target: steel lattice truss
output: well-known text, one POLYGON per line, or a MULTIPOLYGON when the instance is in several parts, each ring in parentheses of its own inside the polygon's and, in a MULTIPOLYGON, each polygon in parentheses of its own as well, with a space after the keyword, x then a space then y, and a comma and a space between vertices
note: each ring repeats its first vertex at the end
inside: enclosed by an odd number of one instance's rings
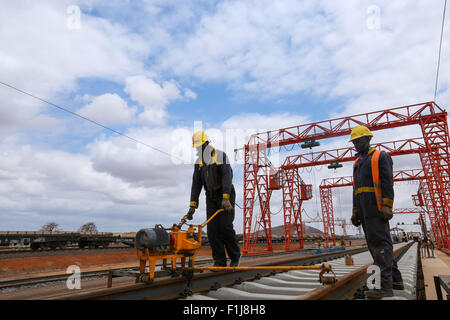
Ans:
MULTIPOLYGON (((356 158, 356 150, 352 147, 338 149, 304 154, 287 157, 281 168, 285 170, 296 168, 308 167, 314 165, 322 165, 329 164, 333 162, 345 162, 354 161, 356 158)), ((414 138, 416 139, 411 139, 379 143, 370 145, 377 149, 384 151, 393 156, 403 155, 424 152, 426 148, 423 138, 414 138)))
MULTIPOLYGON (((423 169, 409 169, 411 170, 406 170, 394 171, 393 174, 394 181, 399 182, 403 181, 407 181, 420 180, 425 178, 423 169)), ((320 188, 327 188, 340 187, 353 186, 353 176, 345 176, 343 177, 339 177, 327 178, 323 179, 320 185, 320 188)))
MULTIPOLYGON (((349 135, 352 128, 358 125, 365 125, 372 131, 419 124, 423 137, 419 139, 412 139, 378 144, 378 147, 392 155, 418 153, 422 164, 422 169, 426 178, 422 180, 421 185, 425 203, 437 244, 441 248, 449 248, 449 225, 448 221, 450 198, 450 169, 449 136, 446 112, 433 102, 427 102, 413 105, 397 107, 384 110, 317 122, 254 134, 243 148, 244 162, 243 255, 256 253, 254 246, 261 227, 263 229, 267 245, 265 252, 272 251, 271 234, 270 200, 272 192, 268 185, 269 168, 271 164, 268 158, 268 149, 276 147, 300 143, 312 139, 317 140, 349 135), (256 199, 259 203, 262 215, 254 219, 253 213, 256 199)), ((351 147, 323 152, 313 153, 286 158, 281 169, 283 173, 283 195, 285 230, 290 230, 293 214, 295 223, 300 224, 297 230, 303 230, 301 223, 301 215, 294 216, 301 208, 301 200, 297 206, 293 205, 296 189, 292 180, 300 176, 289 171, 299 168, 334 162, 354 161, 355 154, 351 147)), ((334 220, 331 212, 323 212, 329 232, 334 232, 334 220)))
POLYGON ((394 214, 421 214, 419 215, 425 214, 425 211, 423 209, 419 208, 395 208, 393 211, 394 214))

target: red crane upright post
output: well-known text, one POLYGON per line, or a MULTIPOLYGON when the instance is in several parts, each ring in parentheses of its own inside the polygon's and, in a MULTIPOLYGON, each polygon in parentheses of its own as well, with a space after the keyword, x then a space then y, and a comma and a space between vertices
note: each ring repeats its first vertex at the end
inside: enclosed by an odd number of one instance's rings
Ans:
POLYGON ((325 246, 329 247, 329 241, 333 241, 332 242, 333 247, 336 247, 335 234, 333 209, 332 192, 331 188, 320 188, 321 207, 322 211, 322 217, 324 228, 324 234, 325 246))
POLYGON ((304 231, 301 214, 301 208, 303 200, 301 187, 304 183, 300 176, 298 169, 291 170, 287 170, 283 171, 283 200, 285 234, 285 250, 287 251, 291 249, 290 247, 292 230, 292 226, 294 226, 299 244, 299 249, 303 249, 304 245, 304 231))
POLYGON ((252 143, 250 147, 244 149, 244 223, 243 236, 244 240, 243 247, 243 255, 249 254, 251 251, 255 251, 259 233, 261 226, 265 234, 267 245, 265 252, 272 252, 272 246, 271 224, 270 213, 270 202, 271 192, 268 187, 267 166, 268 166, 267 149, 264 144, 258 144, 252 143), (256 221, 254 230, 251 229, 256 190, 258 193, 258 198, 261 210, 261 217, 256 221))
POLYGON ((295 178, 294 176, 295 170, 285 170, 283 175, 284 179, 282 186, 283 203, 284 225, 284 232, 285 246, 285 250, 290 250, 291 231, 291 227, 292 223, 291 222, 294 210, 294 182, 295 178))
POLYGON ((426 146, 426 152, 421 153, 420 156, 426 178, 426 183, 421 184, 424 200, 429 216, 436 243, 439 248, 450 248, 449 216, 450 206, 450 156, 449 149, 450 141, 446 114, 431 114, 420 119, 420 123, 426 146))
MULTIPOLYGON (((305 188, 306 188, 304 183, 300 176, 298 169, 295 169, 294 184, 295 184, 294 191, 294 225, 299 245, 298 246, 299 250, 304 248, 304 231, 305 229, 303 224, 301 215, 302 211, 302 205, 303 201, 311 198, 307 195, 304 194, 306 193, 305 188)), ((312 198, 312 193, 311 196, 312 198)))

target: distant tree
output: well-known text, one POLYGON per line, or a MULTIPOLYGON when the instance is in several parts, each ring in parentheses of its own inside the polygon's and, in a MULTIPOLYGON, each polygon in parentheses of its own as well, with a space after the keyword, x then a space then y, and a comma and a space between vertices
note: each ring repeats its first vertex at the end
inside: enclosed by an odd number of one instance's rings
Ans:
POLYGON ((59 231, 59 224, 58 224, 54 222, 49 222, 41 227, 40 231, 46 232, 59 231))
POLYGON ((79 228, 78 232, 82 232, 93 233, 98 232, 98 230, 94 222, 89 222, 83 225, 79 228))

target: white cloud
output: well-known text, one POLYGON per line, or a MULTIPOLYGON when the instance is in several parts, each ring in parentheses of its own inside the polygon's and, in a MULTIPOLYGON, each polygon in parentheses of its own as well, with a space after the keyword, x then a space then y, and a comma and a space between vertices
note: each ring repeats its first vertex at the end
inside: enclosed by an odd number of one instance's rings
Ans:
MULTIPOLYGON (((95 220, 103 232, 107 227, 109 231, 123 230, 134 231, 141 226, 150 226, 156 223, 170 224, 178 220, 182 214, 174 208, 186 207, 189 200, 187 192, 179 192, 180 186, 185 187, 183 181, 178 179, 181 184, 174 183, 177 167, 173 168, 169 164, 153 167, 152 161, 133 159, 138 153, 132 153, 123 147, 120 152, 127 155, 118 160, 115 153, 109 160, 117 160, 111 166, 112 170, 95 170, 97 158, 83 155, 51 150, 38 150, 28 145, 20 147, 10 143, 1 143, 0 164, 0 190, 4 191, 0 196, 0 211, 1 229, 23 229, 27 227, 36 230, 49 219, 57 221, 66 230, 76 230, 83 222, 95 220), (140 167, 140 174, 147 177, 146 183, 140 183, 146 178, 126 179, 126 172, 142 164, 138 161, 145 161, 144 166, 140 167), (27 220, 20 223, 21 227, 16 227, 16 217, 28 215, 27 220), (114 165, 120 163, 121 175, 114 171, 114 165), (158 176, 162 179, 167 178, 164 184, 153 178, 158 176)), ((140 152, 151 159, 152 154, 140 152)), ((192 168, 185 172, 190 178, 192 168)))
POLYGON ((190 89, 186 89, 184 95, 187 99, 195 99, 197 98, 197 94, 191 90, 190 89))
POLYGON ((289 113, 290 112, 282 112, 278 113, 263 114, 257 113, 243 113, 236 115, 232 116, 226 120, 222 124, 223 129, 250 129, 253 133, 272 130, 294 126, 307 122, 309 116, 289 113))
MULTIPOLYGON (((19 2, 4 2, 0 14, 0 38, 2 43, 7 44, 0 49, 0 68, 1 80, 49 100, 54 100, 58 93, 75 89, 77 79, 93 77, 120 82, 125 76, 142 72, 141 58, 145 56, 148 49, 144 40, 138 35, 129 31, 121 26, 101 18, 85 14, 81 14, 81 28, 73 30, 67 27, 68 16, 66 8, 74 3, 67 1, 39 2, 30 2, 25 6, 19 2)), ((4 127, 17 125, 29 126, 41 110, 42 104, 2 86, 0 86, 0 126, 4 127)))
POLYGON ((176 83, 167 81, 164 81, 161 85, 157 83, 152 79, 141 75, 136 76, 127 77, 125 90, 133 100, 138 102, 144 107, 145 111, 138 116, 148 125, 157 124, 164 124, 167 117, 167 113, 166 108, 171 102, 183 99, 195 99, 196 97, 195 93, 190 89, 186 89, 184 97, 181 93, 176 83))
MULTIPOLYGON (((179 142, 180 138, 179 134, 175 134, 175 128, 166 127, 162 128, 143 128, 131 130, 126 134, 141 142, 142 141, 145 145, 133 142, 123 137, 118 137, 98 140, 89 145, 93 168, 98 171, 107 173, 122 180, 137 186, 152 187, 156 186, 163 187, 171 187, 176 188, 179 184, 179 177, 186 176, 186 164, 192 164, 194 161, 192 149, 189 142, 191 133, 186 129, 182 131, 184 144, 180 146, 179 142), (177 148, 184 146, 188 149, 190 157, 181 162, 177 162, 178 159, 177 148), (173 141, 175 137, 179 141, 173 141)), ((191 173, 191 166, 188 166, 188 177, 191 173)))
POLYGON ((138 108, 133 108, 128 106, 127 102, 122 99, 119 95, 107 93, 100 96, 94 97, 91 102, 81 109, 78 113, 83 116, 95 121, 102 123, 127 123, 132 119, 136 112, 138 108))
MULTIPOLYGON (((195 23, 191 21, 190 32, 172 32, 170 37, 157 38, 158 48, 155 68, 172 72, 181 77, 189 77, 205 82, 224 82, 235 92, 243 92, 257 98, 273 98, 279 96, 303 93, 344 100, 347 114, 371 110, 380 106, 403 105, 432 100, 433 96, 442 13, 442 4, 429 8, 429 1, 416 1, 413 7, 409 1, 378 1, 375 5, 379 8, 380 17, 367 10, 375 4, 369 1, 344 1, 332 2, 304 1, 300 3, 296 1, 222 1, 212 10, 202 13, 195 23), (369 22, 379 18, 380 28, 370 28, 369 22)), ((450 103, 445 94, 450 82, 449 59, 450 38, 444 36, 440 83, 440 101, 445 104, 450 103)), ((180 17, 185 12, 178 12, 180 17)))
POLYGON ((125 92, 129 93, 132 99, 138 102, 142 105, 149 108, 164 108, 168 103, 181 97, 178 87, 174 83, 165 81, 162 85, 157 84, 154 80, 141 76, 134 76, 126 78, 126 83, 125 92))

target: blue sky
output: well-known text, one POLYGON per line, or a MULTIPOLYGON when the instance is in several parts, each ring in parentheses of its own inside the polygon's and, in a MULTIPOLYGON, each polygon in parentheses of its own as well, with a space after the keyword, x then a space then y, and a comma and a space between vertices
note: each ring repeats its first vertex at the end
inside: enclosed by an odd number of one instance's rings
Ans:
MULTIPOLYGON (((55 221, 65 230, 74 230, 85 222, 94 221, 102 231, 132 231, 159 223, 171 225, 185 213, 189 200, 193 155, 189 145, 195 122, 210 132, 216 146, 232 130, 240 143, 224 141, 228 151, 243 146, 250 133, 432 100, 433 96, 443 1, 372 1, 173 1, 57 1, 36 3, 17 1, 4 4, 0 17, 0 80, 23 89, 169 153, 182 151, 188 159, 181 164, 164 154, 138 144, 4 87, 0 87, 0 230, 37 230, 44 222, 55 221)), ((437 103, 445 109, 450 101, 450 44, 447 29, 444 37, 437 103)), ((352 164, 345 164, 342 170, 331 171, 323 167, 304 173, 306 181, 317 181, 332 175, 350 175, 352 164)), ((376 134, 379 141, 421 135, 415 127, 376 134)), ((350 219, 349 190, 341 189, 337 215, 350 219)), ((397 199, 400 207, 411 207, 410 196, 416 186, 401 186, 397 199)), ((242 203, 242 163, 233 164, 238 201, 242 203)), ((419 166, 418 157, 393 159, 398 168, 419 166)), ((321 149, 347 146, 347 138, 321 142, 321 149)), ((312 217, 318 209, 319 199, 315 199, 304 206, 312 217)), ((242 211, 236 214, 236 230, 242 232, 242 211)), ((281 199, 278 193, 273 200, 273 208, 279 208, 281 199)), ((282 223, 281 214, 273 218, 274 226, 282 223)), ((204 205, 194 219, 203 220, 204 205)))

